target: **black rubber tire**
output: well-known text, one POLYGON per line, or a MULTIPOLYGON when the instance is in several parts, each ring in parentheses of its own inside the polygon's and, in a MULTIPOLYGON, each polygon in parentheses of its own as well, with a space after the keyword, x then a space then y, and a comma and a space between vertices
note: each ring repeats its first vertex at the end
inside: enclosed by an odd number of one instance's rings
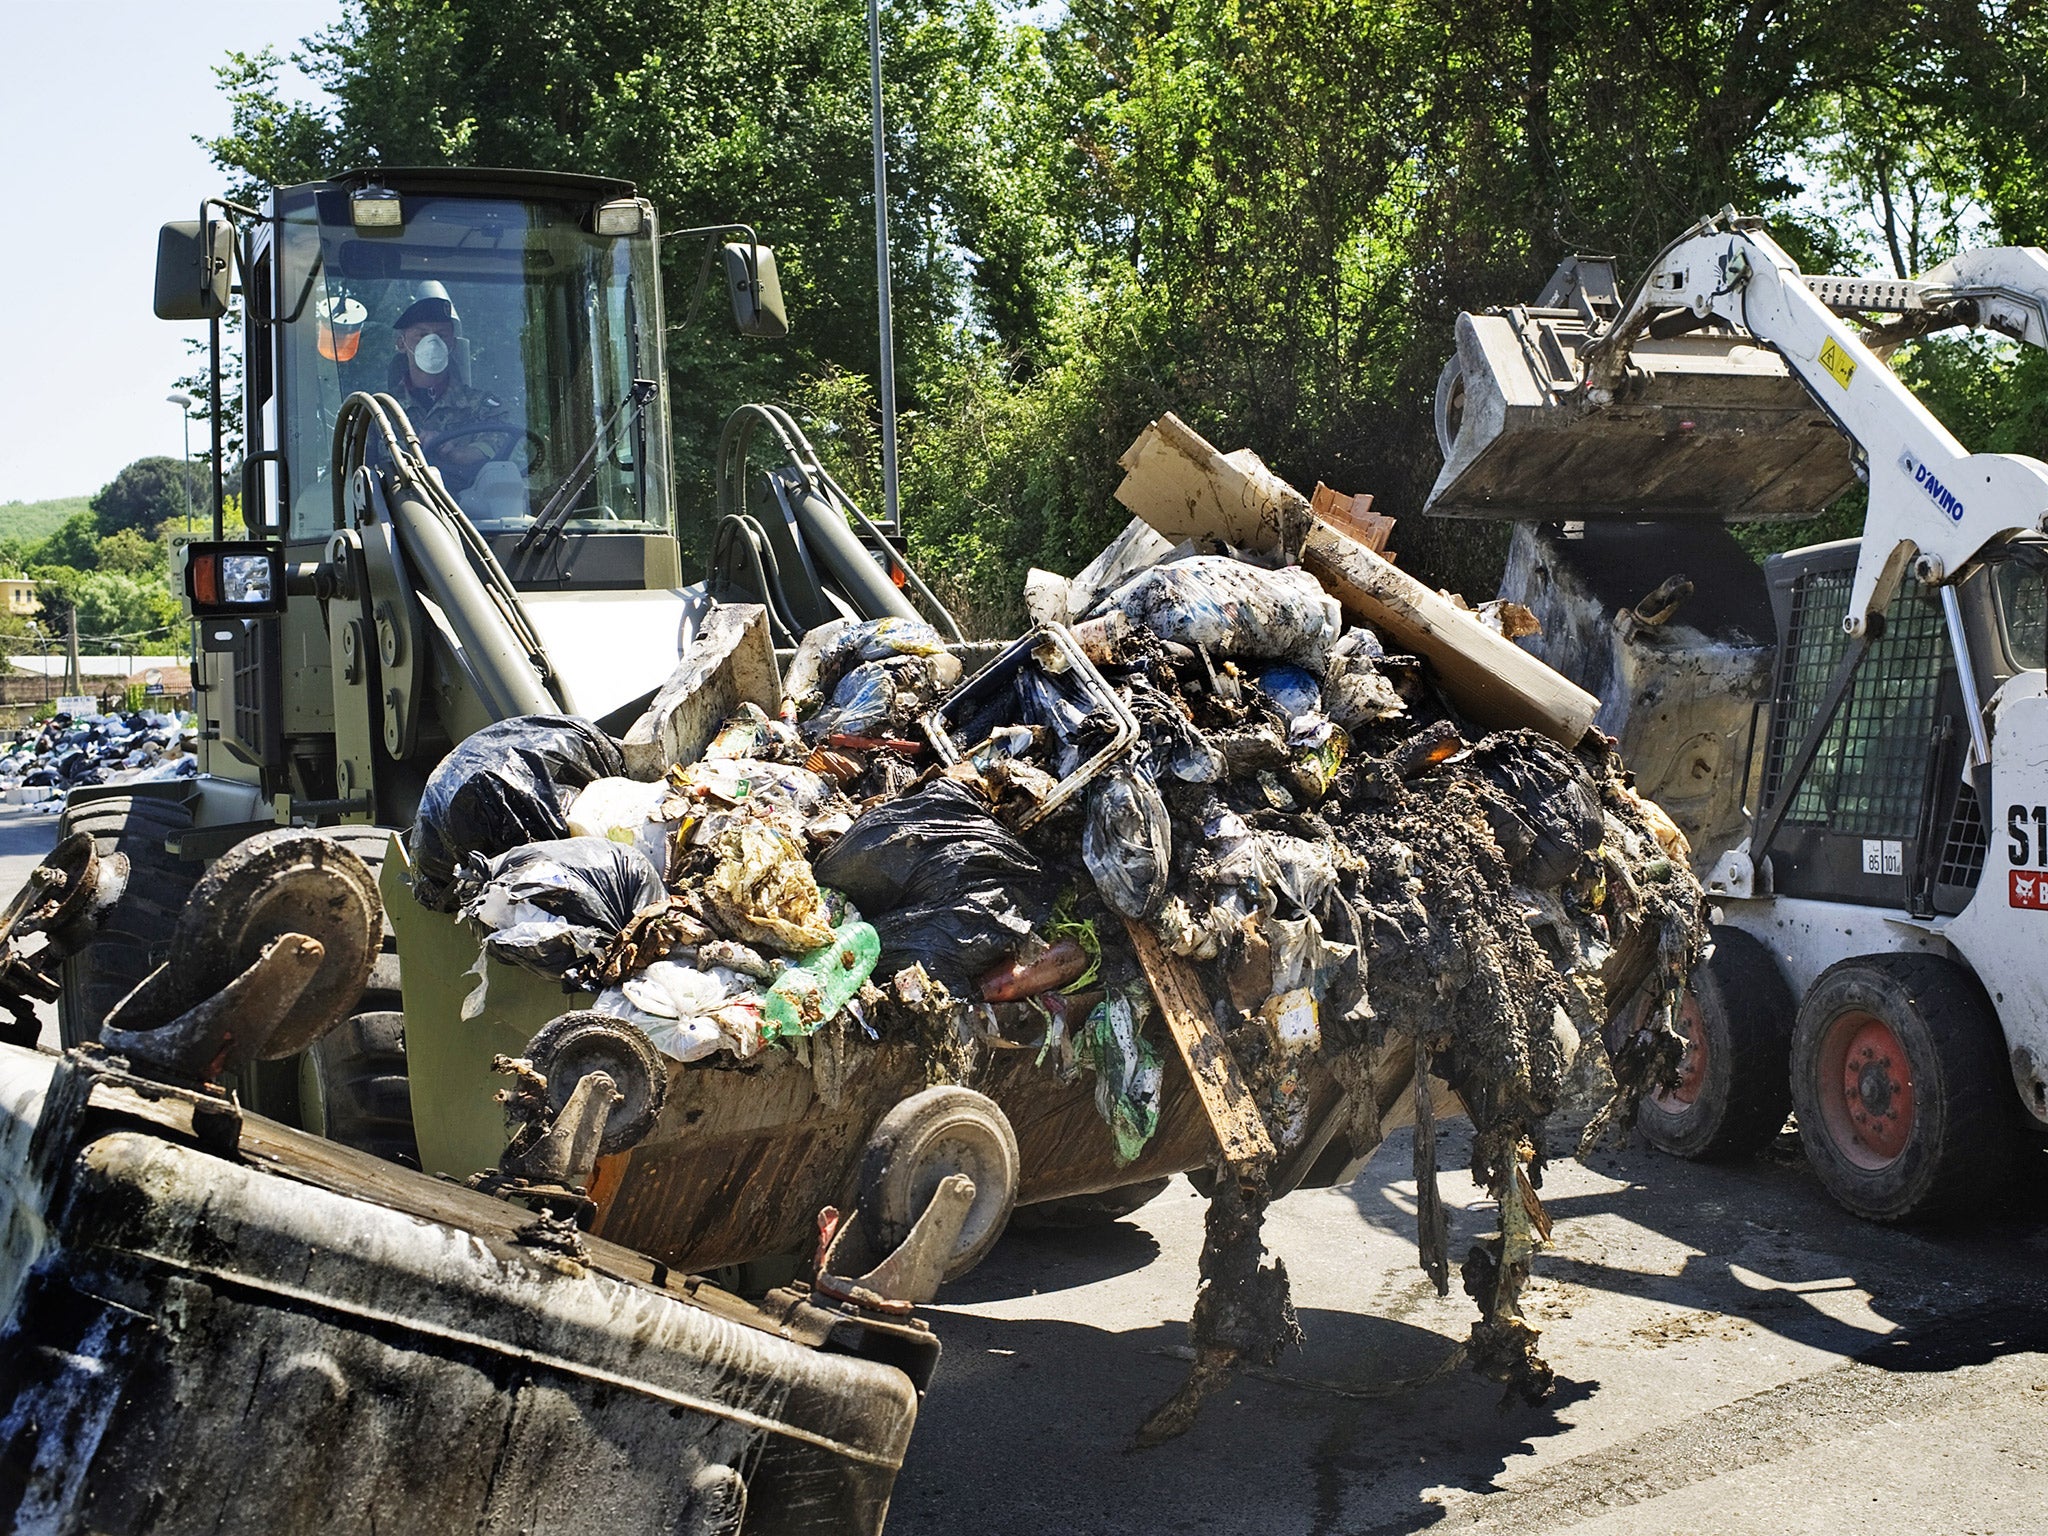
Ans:
MULTIPOLYGON (((1832 965, 1815 983, 1800 1009, 1791 1051, 1792 1091, 1806 1156, 1830 1194, 1845 1208, 1872 1221, 1895 1222, 1966 1214, 2004 1188, 2017 1160, 2014 1090, 1996 1012, 1974 974, 1953 960, 1921 954, 1858 957, 1832 965), (1906 1056, 1913 1109, 1894 1152, 1864 1142, 1855 1135, 1841 1064, 1830 1056, 1857 1018, 1875 1019, 1889 1030, 1906 1056)), ((1895 1066, 1881 1072, 1885 1104, 1896 1100, 1895 1066)))
POLYGON ((999 1241, 1015 1208, 1021 1159, 1013 1129, 1000 1107, 982 1094, 956 1085, 931 1086, 897 1104, 878 1122, 867 1147, 860 1172, 858 1205, 876 1252, 886 1255, 901 1242, 928 1206, 941 1180, 951 1173, 966 1173, 976 1184, 974 1200, 944 1278, 957 1279, 979 1264, 999 1241))
POLYGON ((1679 1097, 1644 1095, 1637 1124, 1651 1144, 1672 1155, 1695 1160, 1729 1160, 1751 1156, 1775 1140, 1791 1112, 1790 1043, 1797 1015, 1796 1003, 1768 949, 1749 933, 1719 925, 1712 930, 1713 952, 1693 973, 1687 999, 1687 1025, 1697 1029, 1704 1048, 1703 1072, 1688 1103, 1679 1097))
POLYGON ((1096 1193, 1058 1198, 1018 1207, 1011 1217, 1011 1226, 1020 1230, 1065 1230, 1098 1228, 1107 1226, 1133 1213, 1165 1192, 1172 1181, 1168 1176, 1096 1193))
MULTIPOLYGON (((400 962, 388 913, 383 928, 383 946, 354 1014, 307 1051, 300 1095, 307 1129, 342 1144, 412 1168, 421 1167, 412 1117, 405 1053, 400 962)), ((376 875, 381 873, 391 834, 387 828, 351 826, 327 829, 326 835, 348 846, 376 875)))
POLYGON ((59 818, 58 839, 77 831, 91 834, 99 857, 123 854, 130 865, 127 884, 91 943, 63 963, 58 1007, 60 1039, 66 1047, 97 1040, 101 1023, 114 1006, 167 957, 180 911, 203 869, 199 863, 178 858, 165 851, 165 839, 192 826, 191 812, 183 802, 147 796, 109 795, 66 809, 59 818))

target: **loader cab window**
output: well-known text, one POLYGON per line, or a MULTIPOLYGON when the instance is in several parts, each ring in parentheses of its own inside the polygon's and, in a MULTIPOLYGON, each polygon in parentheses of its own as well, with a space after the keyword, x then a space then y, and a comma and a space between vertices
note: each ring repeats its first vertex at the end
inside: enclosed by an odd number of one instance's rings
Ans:
POLYGON ((2008 559, 1994 566, 1993 586, 2006 655, 2019 670, 2036 670, 2048 665, 2048 579, 2037 565, 2008 559))
POLYGON ((486 533, 523 530, 546 510, 573 530, 668 531, 669 503, 665 394, 634 389, 635 380, 660 380, 660 311, 652 229, 619 237, 592 233, 589 205, 473 197, 403 196, 403 227, 389 234, 356 229, 346 194, 334 188, 279 194, 280 426, 292 473, 291 537, 320 538, 334 527, 331 431, 342 401, 357 391, 389 394, 404 409, 433 466, 463 509, 486 533))

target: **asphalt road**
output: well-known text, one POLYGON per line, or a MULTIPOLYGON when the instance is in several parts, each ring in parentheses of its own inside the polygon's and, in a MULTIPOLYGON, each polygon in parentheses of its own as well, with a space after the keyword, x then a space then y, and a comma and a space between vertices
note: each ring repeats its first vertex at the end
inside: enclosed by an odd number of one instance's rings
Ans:
MULTIPOLYGON (((0 806, 0 902, 12 896, 19 888, 30 872, 54 844, 58 817, 55 810, 38 807, 0 806)), ((58 1045, 55 1005, 50 1003, 37 1009, 44 1025, 39 1043, 53 1049, 58 1045)), ((45 803, 53 808, 58 802, 45 803)))
MULTIPOLYGON (((1468 1176, 1447 1173, 1442 1184, 1453 1214, 1453 1295, 1440 1299, 1414 1264, 1409 1139, 1401 1132, 1350 1189, 1296 1193, 1272 1209, 1267 1246, 1286 1260, 1307 1343, 1267 1376, 1239 1378, 1183 1439, 1147 1453, 1129 1450, 1133 1428, 1178 1382, 1204 1204, 1183 1182, 1126 1221, 1090 1234, 1014 1234, 931 1313, 946 1350, 894 1500, 891 1534, 1203 1532, 1356 1536, 1423 1530, 1637 1533, 2048 1532, 2048 1215, 2038 1163, 2024 1196, 1982 1221, 1950 1231, 1881 1230, 1850 1218, 1827 1201, 1789 1134, 1767 1158, 1734 1168, 1690 1165, 1641 1148, 1552 1166, 1543 1192, 1557 1225, 1527 1297, 1560 1380, 1543 1407, 1501 1406, 1499 1389, 1448 1362, 1474 1314, 1454 1275, 1466 1243, 1491 1225, 1468 1176)), ((1460 1126, 1444 1131, 1443 1166, 1464 1166, 1460 1126)))
MULTIPOLYGON (((1127 1220, 1092 1232, 1014 1234, 928 1313, 946 1348, 891 1510, 890 1536, 1112 1536, 1191 1531, 1286 1536, 1377 1536, 1422 1530, 1658 1536, 2048 1532, 2048 1154, 2032 1158, 2014 1198, 1984 1218, 1948 1229, 1885 1230, 1853 1220, 1827 1201, 1789 1134, 1762 1160, 1724 1167, 1685 1164, 1640 1147, 1552 1165, 1543 1190, 1556 1226, 1526 1297, 1559 1383, 1542 1407, 1502 1406, 1498 1389, 1457 1366, 1452 1353, 1475 1313, 1460 1291, 1440 1299, 1414 1264, 1410 1142, 1401 1132, 1348 1189, 1297 1193, 1272 1208, 1267 1246, 1286 1261, 1307 1343, 1268 1374, 1242 1376, 1212 1399, 1188 1436, 1149 1453, 1129 1450, 1134 1426, 1181 1380, 1184 1321, 1194 1293, 1203 1203, 1183 1181, 1127 1220)), ((11 892, 53 840, 55 816, 0 809, 0 896, 11 892)), ((1490 1218, 1467 1176, 1446 1172, 1454 1265, 1490 1218)), ((1443 1131, 1442 1166, 1463 1167, 1463 1127, 1443 1131)))

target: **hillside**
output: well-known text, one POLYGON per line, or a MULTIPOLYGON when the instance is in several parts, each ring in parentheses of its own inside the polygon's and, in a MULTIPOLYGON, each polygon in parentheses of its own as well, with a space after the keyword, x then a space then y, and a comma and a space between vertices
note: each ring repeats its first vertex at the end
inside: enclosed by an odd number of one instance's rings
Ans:
POLYGON ((30 544, 46 538, 68 518, 76 513, 88 510, 90 497, 81 495, 33 502, 11 501, 0 504, 0 540, 16 539, 30 544))

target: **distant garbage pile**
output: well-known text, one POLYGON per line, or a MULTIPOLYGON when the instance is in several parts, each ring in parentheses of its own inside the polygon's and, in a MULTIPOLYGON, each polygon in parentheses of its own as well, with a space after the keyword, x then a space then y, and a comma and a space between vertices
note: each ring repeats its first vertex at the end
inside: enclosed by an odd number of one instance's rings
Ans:
POLYGON ((48 803, 55 810, 70 789, 90 785, 161 781, 197 775, 195 716, 139 710, 126 714, 72 716, 61 712, 37 726, 26 728, 0 754, 0 799, 12 804, 48 803))
POLYGON ((1634 1096, 1670 1079, 1679 1053, 1672 1001, 1705 942, 1700 895, 1676 828, 1632 791, 1626 770, 1590 723, 1597 704, 1445 596, 1424 589, 1375 552, 1388 525, 1325 491, 1310 504, 1246 453, 1222 455, 1168 416, 1127 453, 1121 499, 1140 516, 1077 577, 1031 573, 1032 630, 972 669, 916 621, 836 622, 811 630, 781 673, 779 692, 701 717, 730 653, 766 634, 737 609, 622 743, 579 718, 522 717, 472 735, 431 777, 409 845, 418 898, 475 929, 487 954, 596 994, 597 1009, 634 1022, 677 1063, 735 1064, 775 1050, 803 1053, 828 1025, 844 1040, 914 1039, 933 1082, 966 1080, 992 1051, 1030 1051, 1043 1072, 1088 1079, 1119 1166, 1159 1132, 1164 1070, 1176 1055, 1194 1081, 1218 1145, 1189 1382, 1140 1432, 1145 1444, 1184 1430, 1204 1394, 1239 1360, 1266 1362, 1298 1335, 1282 1263, 1261 1264, 1260 1222, 1274 1182, 1291 1189, 1305 1162, 1371 1151, 1390 1105, 1413 1098, 1421 1262, 1443 1292, 1451 1267, 1435 1165, 1435 1118, 1461 1105, 1475 1125, 1473 1173, 1499 1204, 1501 1229, 1462 1259, 1462 1281, 1482 1312, 1466 1348, 1473 1365, 1534 1401, 1551 1383, 1517 1299, 1549 1224, 1539 1199, 1547 1119, 1581 1044, 1604 1043, 1622 1090, 1605 1123, 1629 1124, 1634 1096))

